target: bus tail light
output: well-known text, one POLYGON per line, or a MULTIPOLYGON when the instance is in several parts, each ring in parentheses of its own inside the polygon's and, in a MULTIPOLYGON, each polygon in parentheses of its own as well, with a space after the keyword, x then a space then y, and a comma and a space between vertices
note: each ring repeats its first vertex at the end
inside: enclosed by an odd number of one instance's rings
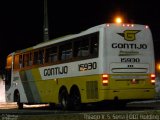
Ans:
POLYGON ((150 80, 151 84, 155 85, 156 79, 155 81, 156 75, 155 74, 151 74, 150 76, 151 78, 151 82, 150 80))
POLYGON ((108 74, 103 74, 102 77, 102 84, 105 86, 107 86, 109 82, 108 77, 109 77, 108 74))

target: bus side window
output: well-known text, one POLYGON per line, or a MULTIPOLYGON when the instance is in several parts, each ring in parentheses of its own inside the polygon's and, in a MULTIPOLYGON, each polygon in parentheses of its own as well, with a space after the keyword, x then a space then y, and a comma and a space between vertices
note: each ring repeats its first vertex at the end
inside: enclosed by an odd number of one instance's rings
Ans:
POLYGON ((39 51, 39 56, 38 63, 40 64, 44 64, 44 50, 43 49, 39 51))
POLYGON ((29 53, 25 53, 24 55, 23 53, 23 61, 24 67, 30 66, 29 65, 29 53))
POLYGON ((22 55, 19 55, 19 67, 22 68, 23 66, 23 59, 22 55))
POLYGON ((68 42, 65 44, 60 46, 60 60, 65 61, 63 60, 68 60, 72 58, 72 42, 68 42))
POLYGON ((34 53, 33 64, 36 65, 38 64, 38 51, 35 51, 34 53))
POLYGON ((89 56, 89 41, 86 39, 81 39, 83 40, 79 40, 74 43, 75 52, 74 55, 76 57, 84 57, 89 56))
POLYGON ((90 38, 91 42, 91 45, 90 50, 91 56, 96 57, 98 56, 98 36, 96 35, 90 38))
POLYGON ((21 55, 18 54, 14 56, 14 69, 19 69, 20 68, 19 63, 19 56, 21 55))
POLYGON ((89 56, 89 43, 88 39, 83 39, 83 41, 81 41, 81 45, 78 52, 78 56, 83 56, 81 57, 89 56))
POLYGON ((46 63, 53 63, 57 61, 58 59, 57 51, 57 47, 51 46, 53 47, 50 47, 46 49, 45 60, 46 63))
POLYGON ((34 53, 30 52, 29 59, 29 66, 32 66, 33 64, 33 54, 34 53))

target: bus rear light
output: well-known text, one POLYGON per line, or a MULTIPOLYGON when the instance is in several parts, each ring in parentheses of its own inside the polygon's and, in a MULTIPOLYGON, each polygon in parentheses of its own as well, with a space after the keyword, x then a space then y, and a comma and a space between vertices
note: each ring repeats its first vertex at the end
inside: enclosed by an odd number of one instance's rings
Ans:
POLYGON ((156 81, 155 80, 151 80, 151 84, 153 84, 154 85, 156 81))
POLYGON ((145 28, 148 29, 150 27, 146 25, 145 28))
POLYGON ((151 78, 151 82, 150 80, 151 84, 153 84, 154 85, 156 81, 156 79, 155 81, 156 75, 155 74, 151 74, 150 76, 151 78))
POLYGON ((155 79, 156 75, 155 77, 155 74, 151 74, 151 78, 155 79))
POLYGON ((102 84, 105 86, 107 86, 109 82, 108 77, 108 75, 107 74, 103 74, 102 77, 102 84))
POLYGON ((109 25, 111 24, 107 24, 107 27, 111 26, 109 25))

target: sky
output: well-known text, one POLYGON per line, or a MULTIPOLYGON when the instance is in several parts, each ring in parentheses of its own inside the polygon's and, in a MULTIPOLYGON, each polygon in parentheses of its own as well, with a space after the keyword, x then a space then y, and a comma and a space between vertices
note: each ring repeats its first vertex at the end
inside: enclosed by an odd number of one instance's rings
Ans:
MULTIPOLYGON (((113 21, 113 18, 117 15, 122 15, 125 19, 125 23, 132 23, 149 25, 153 34, 153 38, 156 45, 155 52, 156 50, 156 57, 160 59, 158 52, 158 46, 160 43, 160 33, 159 35, 160 27, 160 8, 158 0, 147 1, 145 0, 48 0, 48 11, 49 27, 49 31, 50 39, 70 34, 78 33, 84 30, 97 25, 105 23, 109 23, 113 21)), ((37 44, 44 41, 43 40, 43 0, 3 0, 0 4, 0 27, 1 25, 0 34, 0 66, 4 67, 6 57, 8 54, 19 49, 23 49, 37 44)))

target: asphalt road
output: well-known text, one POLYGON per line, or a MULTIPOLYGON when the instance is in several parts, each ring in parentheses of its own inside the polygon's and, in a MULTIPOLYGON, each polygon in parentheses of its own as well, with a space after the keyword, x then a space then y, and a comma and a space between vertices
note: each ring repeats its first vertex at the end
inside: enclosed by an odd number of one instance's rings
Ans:
POLYGON ((1 120, 127 120, 125 119, 132 120, 140 120, 138 119, 145 120, 160 120, 160 102, 159 100, 155 100, 153 101, 134 102, 129 104, 128 104, 126 108, 121 109, 103 108, 96 108, 92 106, 87 106, 89 107, 85 110, 81 111, 63 111, 58 109, 54 109, 54 110, 49 109, 48 105, 35 105, 29 106, 31 105, 25 105, 23 110, 22 108, 21 110, 17 109, 16 103, 0 103, 0 116, 1 120))

